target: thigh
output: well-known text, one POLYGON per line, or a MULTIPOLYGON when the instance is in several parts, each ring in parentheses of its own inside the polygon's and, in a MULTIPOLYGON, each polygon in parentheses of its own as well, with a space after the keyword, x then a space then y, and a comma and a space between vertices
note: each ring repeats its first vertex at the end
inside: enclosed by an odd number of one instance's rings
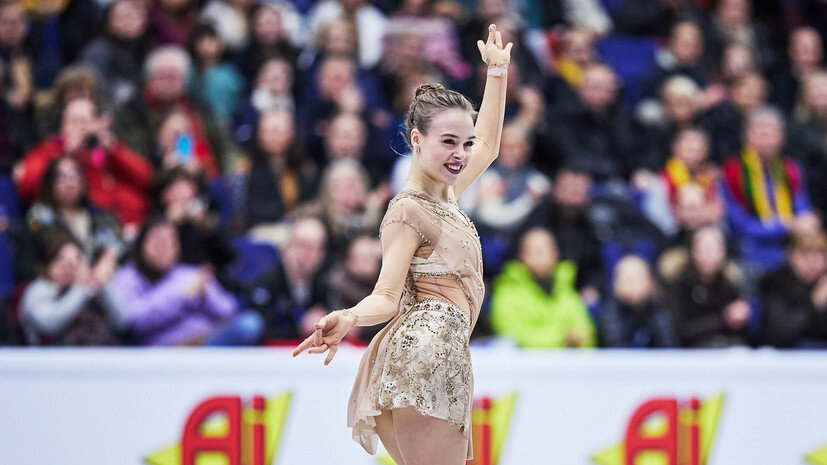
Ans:
POLYGON ((382 410, 380 415, 374 418, 376 422, 376 431, 383 445, 396 464, 397 465, 407 465, 404 461, 399 451, 392 414, 390 410, 382 410))
POLYGON ((422 414, 412 407, 393 409, 393 421, 398 447, 406 465, 464 465, 468 447, 467 440, 460 429, 452 427, 448 421, 422 414))

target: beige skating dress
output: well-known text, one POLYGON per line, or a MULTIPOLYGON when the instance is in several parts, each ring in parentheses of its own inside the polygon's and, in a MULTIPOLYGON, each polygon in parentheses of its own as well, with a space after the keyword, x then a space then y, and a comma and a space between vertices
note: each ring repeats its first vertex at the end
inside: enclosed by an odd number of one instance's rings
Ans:
POLYGON ((472 458, 471 412, 473 396, 473 380, 468 342, 479 313, 484 291, 482 276, 482 258, 479 237, 473 224, 455 203, 445 203, 419 192, 404 190, 392 199, 380 227, 380 235, 384 248, 389 239, 381 235, 388 224, 399 222, 405 223, 418 232, 421 240, 409 267, 397 312, 386 327, 375 336, 363 355, 349 402, 347 425, 352 428, 353 438, 371 454, 375 454, 378 442, 374 418, 384 410, 414 406, 420 413, 446 420, 454 427, 462 430, 468 441, 467 459, 472 458))

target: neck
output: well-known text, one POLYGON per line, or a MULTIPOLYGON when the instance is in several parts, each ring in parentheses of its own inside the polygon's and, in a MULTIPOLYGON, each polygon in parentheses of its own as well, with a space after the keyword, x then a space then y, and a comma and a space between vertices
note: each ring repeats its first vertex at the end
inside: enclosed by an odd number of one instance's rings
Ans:
POLYGON ((446 203, 452 201, 452 196, 450 186, 429 176, 420 169, 414 164, 412 167, 406 182, 404 188, 425 193, 438 200, 446 203))

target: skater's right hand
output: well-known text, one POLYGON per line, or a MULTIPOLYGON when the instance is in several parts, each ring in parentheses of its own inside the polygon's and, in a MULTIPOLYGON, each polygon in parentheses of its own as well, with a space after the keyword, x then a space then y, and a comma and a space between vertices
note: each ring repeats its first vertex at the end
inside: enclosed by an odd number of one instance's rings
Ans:
POLYGON ((332 360, 338 348, 339 344, 349 330, 354 325, 354 320, 350 313, 339 310, 331 313, 323 317, 314 325, 315 331, 302 342, 293 352, 294 357, 298 355, 310 346, 308 353, 315 354, 329 351, 324 363, 326 366, 332 360))

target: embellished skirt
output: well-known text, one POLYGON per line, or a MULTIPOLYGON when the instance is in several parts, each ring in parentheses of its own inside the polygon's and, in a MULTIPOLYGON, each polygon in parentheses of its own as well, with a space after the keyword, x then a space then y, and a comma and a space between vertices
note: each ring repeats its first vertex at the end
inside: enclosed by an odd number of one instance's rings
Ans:
POLYGON ((406 311, 402 313, 375 337, 364 354, 351 397, 348 414, 348 426, 353 427, 353 438, 372 454, 376 451, 377 439, 374 419, 381 411, 412 406, 421 414, 446 420, 454 428, 461 429, 469 441, 467 458, 472 458, 471 427, 471 410, 473 387, 469 342, 471 327, 469 316, 455 305, 447 301, 433 298, 416 302, 406 311))

